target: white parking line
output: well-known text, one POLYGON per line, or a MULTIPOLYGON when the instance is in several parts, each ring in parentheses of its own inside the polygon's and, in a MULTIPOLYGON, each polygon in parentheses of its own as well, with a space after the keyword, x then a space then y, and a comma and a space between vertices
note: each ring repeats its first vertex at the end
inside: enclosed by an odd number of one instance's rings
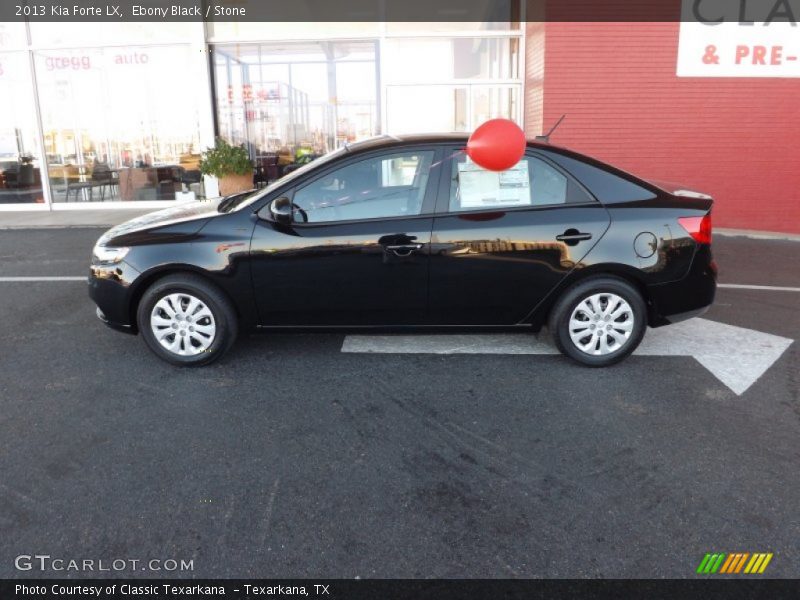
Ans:
POLYGON ((779 291, 800 292, 800 287, 792 287, 770 286, 755 285, 733 284, 718 284, 718 287, 722 288, 735 289, 764 290, 775 291, 779 291))
POLYGON ((86 281, 88 277, 84 276, 43 276, 37 277, 21 276, 17 277, 12 276, 8 277, 0 277, 0 282, 39 282, 62 281, 86 281))
MULTIPOLYGON (((787 338, 705 319, 696 318, 667 327, 648 330, 641 346, 635 351, 635 355, 654 356, 692 356, 722 382, 738 395, 744 393, 783 353, 794 340, 787 338), (741 340, 748 340, 744 346, 741 340)), ((345 353, 488 354, 518 354, 553 355, 559 353, 546 335, 535 336, 530 334, 465 334, 409 335, 347 335, 340 350, 345 353)))

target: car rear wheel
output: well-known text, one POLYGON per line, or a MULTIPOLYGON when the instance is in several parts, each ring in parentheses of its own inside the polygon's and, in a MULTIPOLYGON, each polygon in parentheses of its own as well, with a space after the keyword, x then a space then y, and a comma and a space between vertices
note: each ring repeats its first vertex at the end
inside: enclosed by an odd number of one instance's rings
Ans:
POLYGON ((557 302, 550 315, 549 328, 556 345, 562 353, 587 366, 600 367, 617 363, 633 352, 642 340, 646 327, 646 308, 644 300, 637 289, 623 280, 611 277, 596 277, 578 283, 566 291, 557 302))
POLYGON ((200 277, 186 274, 168 276, 155 282, 144 294, 138 308, 137 320, 140 332, 149 348, 162 359, 172 364, 183 366, 198 366, 208 364, 220 358, 232 345, 235 339, 237 323, 235 312, 229 300, 215 287, 200 277))

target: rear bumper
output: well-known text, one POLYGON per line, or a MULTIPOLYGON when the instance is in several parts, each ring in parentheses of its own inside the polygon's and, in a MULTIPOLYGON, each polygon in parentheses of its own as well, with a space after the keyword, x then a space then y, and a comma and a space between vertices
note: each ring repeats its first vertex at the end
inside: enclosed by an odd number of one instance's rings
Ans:
POLYGON ((128 265, 124 261, 114 265, 104 266, 92 265, 87 282, 89 296, 96 304, 98 318, 113 329, 129 333, 137 333, 136 322, 131 310, 131 283, 139 276, 139 272, 128 265))
POLYGON ((682 280, 648 286, 647 289, 651 304, 649 324, 652 328, 677 322, 701 315, 713 304, 717 285, 717 269, 712 257, 710 245, 701 245, 697 250, 688 273, 682 280))

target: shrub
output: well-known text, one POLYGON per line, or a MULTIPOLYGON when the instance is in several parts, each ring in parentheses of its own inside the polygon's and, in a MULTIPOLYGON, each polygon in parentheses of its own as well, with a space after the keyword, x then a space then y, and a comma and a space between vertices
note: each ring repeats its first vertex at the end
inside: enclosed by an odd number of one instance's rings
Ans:
POLYGON ((232 146, 228 142, 221 138, 217 138, 215 147, 206 149, 199 164, 200 171, 204 174, 220 178, 230 175, 243 175, 252 173, 253 168, 253 164, 250 160, 247 151, 243 145, 237 146, 232 146))

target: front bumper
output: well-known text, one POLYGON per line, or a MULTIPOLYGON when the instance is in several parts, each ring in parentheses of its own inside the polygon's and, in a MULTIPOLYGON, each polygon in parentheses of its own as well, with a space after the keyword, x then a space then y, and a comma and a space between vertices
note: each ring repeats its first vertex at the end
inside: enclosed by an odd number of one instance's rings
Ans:
POLYGON ((114 329, 129 333, 138 333, 132 307, 131 284, 139 277, 140 273, 122 260, 121 262, 111 265, 92 265, 87 282, 89 296, 97 306, 97 315, 105 324, 114 329))
POLYGON ((96 309, 96 314, 97 318, 101 320, 104 324, 113 329, 127 333, 136 335, 136 331, 133 326, 129 324, 125 324, 115 323, 108 320, 108 319, 98 306, 96 309))

